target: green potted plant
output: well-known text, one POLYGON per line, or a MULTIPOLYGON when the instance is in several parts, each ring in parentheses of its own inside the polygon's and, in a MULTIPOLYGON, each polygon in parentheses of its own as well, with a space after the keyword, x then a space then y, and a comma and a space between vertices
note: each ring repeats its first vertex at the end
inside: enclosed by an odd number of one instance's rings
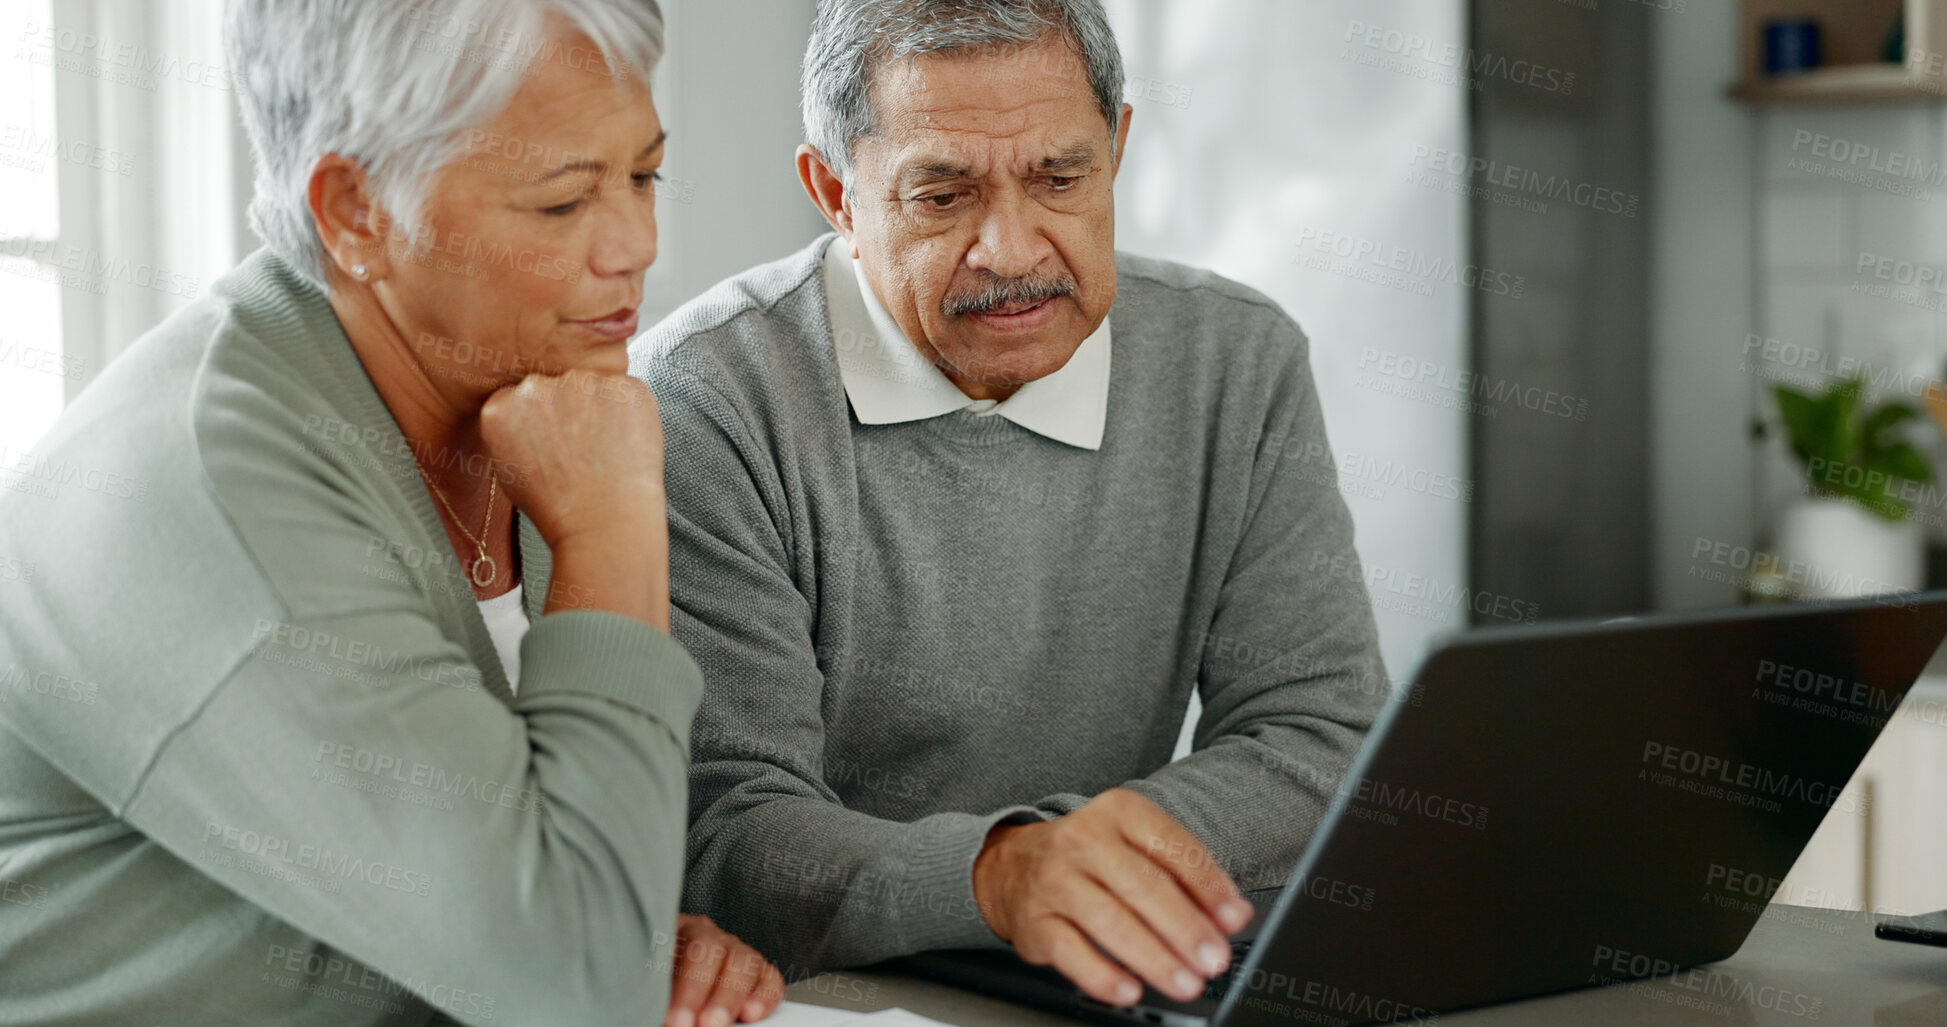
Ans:
POLYGON ((1911 514, 1911 497, 1934 477, 1930 463, 1907 439, 1908 424, 1920 415, 1916 407, 1896 400, 1867 407, 1863 379, 1839 381, 1818 396, 1780 385, 1772 390, 1789 446, 1806 476, 1809 492, 1780 513, 1773 545, 1793 592, 1806 597, 1827 598, 1920 588, 1924 572, 1924 532, 1911 514))

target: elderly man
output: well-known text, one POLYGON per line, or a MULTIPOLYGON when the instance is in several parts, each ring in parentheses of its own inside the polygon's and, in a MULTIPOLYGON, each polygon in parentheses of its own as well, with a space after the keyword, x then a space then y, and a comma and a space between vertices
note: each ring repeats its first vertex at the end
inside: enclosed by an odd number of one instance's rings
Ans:
POLYGON ((805 63, 800 179, 837 234, 715 287, 638 341, 632 365, 659 397, 667 440, 675 634, 705 670, 706 696, 694 730, 687 908, 707 913, 792 969, 864 963, 928 949, 1013 946, 1029 961, 1058 968, 1097 1000, 1127 1005, 1146 983, 1189 999, 1230 960, 1226 938, 1249 918, 1236 886, 1274 886, 1290 871, 1387 693, 1347 512, 1333 485, 1296 456, 1328 452, 1302 333, 1270 299, 1205 271, 1114 253, 1113 185, 1131 123, 1119 53, 1099 0, 823 0, 805 63), (1204 703, 1192 755, 1170 762, 1194 687, 1204 703))

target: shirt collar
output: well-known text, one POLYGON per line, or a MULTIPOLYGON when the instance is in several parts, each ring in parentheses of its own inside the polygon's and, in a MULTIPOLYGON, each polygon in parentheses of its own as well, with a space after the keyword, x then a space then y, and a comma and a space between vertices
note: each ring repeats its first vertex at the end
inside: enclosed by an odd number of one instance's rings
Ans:
POLYGON ((1105 433, 1110 377, 1111 336, 1108 319, 1082 343, 1070 360, 1056 372, 1022 386, 1013 396, 1002 402, 969 399, 945 374, 919 354, 875 294, 840 237, 827 246, 823 269, 841 378, 855 414, 863 424, 887 424, 923 420, 962 410, 981 416, 1000 416, 1039 435, 1082 449, 1099 450, 1105 433))

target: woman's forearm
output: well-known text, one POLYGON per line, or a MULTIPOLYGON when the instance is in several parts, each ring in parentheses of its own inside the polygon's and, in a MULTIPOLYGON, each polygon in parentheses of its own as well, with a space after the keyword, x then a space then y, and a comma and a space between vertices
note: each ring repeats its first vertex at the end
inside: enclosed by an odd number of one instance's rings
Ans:
POLYGON ((544 614, 572 610, 593 610, 609 612, 638 619, 668 634, 670 627, 668 529, 660 495, 653 509, 625 523, 613 523, 550 543, 554 560, 544 614))

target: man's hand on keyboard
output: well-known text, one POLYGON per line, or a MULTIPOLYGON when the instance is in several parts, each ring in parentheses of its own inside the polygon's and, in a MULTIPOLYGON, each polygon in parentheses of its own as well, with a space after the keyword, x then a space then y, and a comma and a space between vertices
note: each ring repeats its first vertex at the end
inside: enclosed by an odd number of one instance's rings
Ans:
POLYGON ((1186 1002, 1202 994, 1208 980, 1225 972, 1232 954, 1226 936, 1243 929, 1251 919, 1252 908, 1195 837, 1147 798, 1126 789, 1110 789, 1072 813, 1047 823, 1000 825, 991 832, 973 870, 974 895, 990 928, 1032 964, 1053 966, 1095 1000, 1118 1007, 1134 1004, 1142 995, 1137 976, 1161 993, 1186 1002))

